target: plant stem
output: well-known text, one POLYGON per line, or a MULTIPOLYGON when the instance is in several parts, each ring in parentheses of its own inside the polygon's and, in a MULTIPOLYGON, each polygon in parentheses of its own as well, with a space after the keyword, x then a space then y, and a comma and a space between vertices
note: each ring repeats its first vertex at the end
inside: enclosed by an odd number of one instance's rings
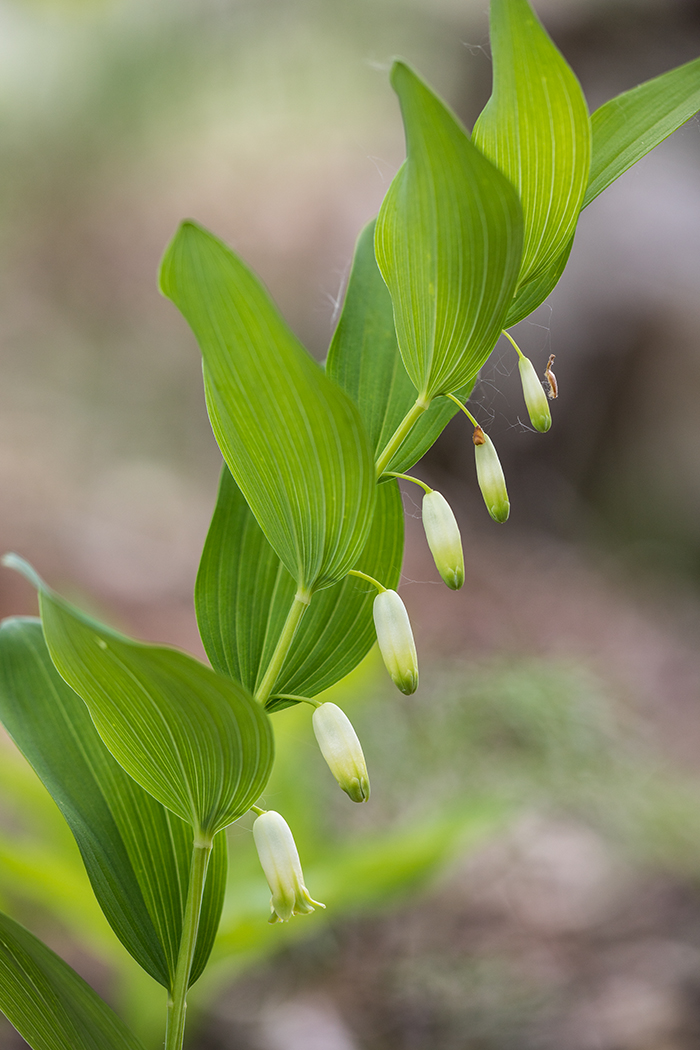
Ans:
POLYGON ((378 591, 380 593, 384 592, 386 589, 382 584, 371 576, 359 570, 350 570, 348 574, 364 580, 372 584, 378 591))
POLYGON ((165 1050, 181 1050, 183 1044, 186 1013, 186 999, 196 944, 203 895, 208 865, 212 847, 212 839, 202 842, 194 841, 189 884, 174 982, 168 1005, 165 1040, 165 1050))
POLYGON ((376 463, 377 477, 381 477, 385 469, 389 464, 394 455, 408 435, 413 426, 430 405, 430 401, 425 401, 421 394, 397 428, 378 458, 376 463))
POLYGON ((282 631, 261 683, 255 693, 255 698, 264 705, 271 693, 284 661, 286 657, 302 617, 309 605, 310 597, 305 595, 296 594, 282 631))
POLYGON ((509 333, 504 329, 502 333, 510 342, 517 352, 519 356, 519 358, 523 358, 524 356, 518 345, 509 333))
POLYGON ((467 416, 476 429, 480 426, 477 421, 474 417, 462 403, 457 397, 450 393, 447 393, 445 396, 452 400, 467 416))
POLYGON ((412 482, 423 488, 425 493, 429 494, 433 491, 427 484, 416 478, 406 474, 389 471, 385 471, 386 475, 412 482))
POLYGON ((322 702, 311 698, 295 694, 275 693, 275 699, 288 699, 306 703, 314 707, 318 707, 322 706, 322 702))

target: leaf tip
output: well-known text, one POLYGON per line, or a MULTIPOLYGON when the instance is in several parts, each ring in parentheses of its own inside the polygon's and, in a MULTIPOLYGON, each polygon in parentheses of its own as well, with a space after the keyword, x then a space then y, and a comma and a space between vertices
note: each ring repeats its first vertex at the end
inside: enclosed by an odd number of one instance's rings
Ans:
POLYGON ((38 591, 45 591, 48 589, 45 583, 31 565, 27 561, 17 554, 13 552, 7 552, 2 558, 0 563, 5 567, 10 568, 26 578, 38 591))
POLYGON ((393 58, 390 74, 390 82, 392 87, 399 96, 403 87, 410 83, 420 79, 415 71, 406 60, 399 56, 393 58))
POLYGON ((158 274, 158 284, 159 290, 166 298, 173 299, 176 294, 177 274, 178 266, 177 257, 184 247, 193 241, 192 235, 206 233, 205 229, 194 220, 188 218, 181 222, 166 248, 161 261, 158 274))

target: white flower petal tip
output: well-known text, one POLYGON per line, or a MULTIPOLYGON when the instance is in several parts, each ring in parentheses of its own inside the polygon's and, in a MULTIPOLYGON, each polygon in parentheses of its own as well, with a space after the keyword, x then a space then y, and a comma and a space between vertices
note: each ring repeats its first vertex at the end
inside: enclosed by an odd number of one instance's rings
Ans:
POLYGON ((531 424, 539 432, 546 433, 552 425, 552 421, 548 398, 532 363, 528 358, 521 356, 518 363, 524 398, 531 424))
POLYGON ((287 921, 294 915, 307 914, 314 911, 315 907, 325 908, 324 904, 311 898, 305 885, 298 853, 290 828, 282 816, 273 810, 258 816, 253 825, 253 834, 260 861, 271 892, 271 912, 270 923, 287 921))
POLYGON ((478 483, 486 506, 492 518, 499 523, 503 523, 509 518, 510 508, 504 474, 495 448, 492 441, 483 431, 480 426, 474 432, 473 439, 478 483))
POLYGON ((336 780, 353 802, 360 803, 367 801, 370 795, 370 787, 365 760, 360 742, 350 721, 342 710, 336 704, 325 702, 315 709, 312 720, 314 732, 322 754, 336 780))
POLYGON ((464 558, 460 531, 452 509, 441 493, 434 490, 424 495, 422 503, 422 519, 427 541, 437 568, 445 584, 453 590, 459 590, 464 582, 464 558))
POLYGON ((402 693, 409 695, 415 692, 418 686, 418 663, 414 639, 406 608, 396 591, 388 589, 378 594, 374 600, 373 613, 379 647, 385 665, 392 679, 402 693))

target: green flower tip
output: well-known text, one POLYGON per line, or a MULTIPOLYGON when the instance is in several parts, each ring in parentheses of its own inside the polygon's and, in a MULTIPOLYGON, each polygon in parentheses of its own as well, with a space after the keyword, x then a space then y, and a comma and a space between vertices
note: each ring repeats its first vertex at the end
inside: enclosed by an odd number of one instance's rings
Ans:
POLYGON ((407 611, 401 599, 395 590, 388 589, 377 595, 372 606, 379 648, 386 667, 392 679, 402 693, 409 695, 415 692, 418 686, 418 665, 415 644, 407 611))
POLYGON ((312 721, 315 735, 323 756, 338 784, 354 802, 361 803, 368 800, 370 793, 369 779, 361 744, 350 721, 341 709, 333 703, 325 702, 315 709, 312 721))
POLYGON ((499 523, 503 523, 509 518, 510 508, 504 474, 495 448, 490 438, 483 431, 481 427, 477 427, 474 432, 473 439, 478 483, 486 506, 492 518, 499 523))
POLYGON ((305 885, 298 853, 290 828, 282 816, 274 811, 268 811, 258 816, 253 826, 253 834, 260 861, 271 892, 271 923, 288 921, 293 915, 308 914, 318 907, 325 908, 325 904, 312 900, 305 885))
POLYGON ((518 363, 524 398, 531 424, 538 432, 545 433, 550 429, 552 422, 548 399, 531 361, 524 356, 520 356, 518 363))
POLYGON ((437 568, 445 584, 453 590, 460 589, 464 582, 464 559, 460 531, 453 512, 445 498, 438 492, 434 490, 424 495, 422 503, 422 519, 427 541, 437 568))

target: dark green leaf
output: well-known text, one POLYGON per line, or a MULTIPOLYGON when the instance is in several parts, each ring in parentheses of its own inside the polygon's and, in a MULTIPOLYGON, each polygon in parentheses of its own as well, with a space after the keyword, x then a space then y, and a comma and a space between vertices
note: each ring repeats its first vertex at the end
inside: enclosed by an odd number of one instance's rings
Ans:
MULTIPOLYGON (((259 685, 284 624, 294 592, 294 582, 266 540, 228 470, 224 466, 217 503, 200 564, 195 591, 195 601, 200 630, 207 654, 216 670, 239 681, 251 692, 259 685)), ((372 612, 375 589, 355 577, 349 577, 315 595, 295 637, 268 704, 270 711, 289 706, 289 702, 273 700, 276 693, 314 696, 348 674, 365 655, 375 640, 372 612)), ((403 545, 403 516, 400 496, 395 482, 379 487, 372 528, 357 567, 393 589, 399 581, 403 545)))
POLYGON ((0 1008, 33 1050, 144 1050, 139 1042, 110 1008, 74 970, 22 926, 0 912, 0 1008))
POLYGON ((135 642, 93 621, 50 590, 22 559, 9 554, 4 563, 25 574, 38 588, 44 634, 51 659, 62 677, 84 699, 103 742, 125 771, 167 808, 192 825, 197 835, 211 836, 251 808, 266 784, 273 762, 273 740, 269 720, 262 709, 239 684, 215 673, 188 655, 174 650, 135 642))
MULTIPOLYGON (((53 797, 76 838, 97 899, 115 933, 141 966, 162 985, 170 987, 176 964, 191 860, 193 835, 190 827, 163 807, 122 770, 101 741, 83 701, 59 676, 49 657, 39 619, 16 618, 4 621, 0 627, 0 717, 5 727, 53 797)), ((226 836, 216 836, 202 908, 192 982, 202 973, 211 950, 222 909, 226 874, 226 836)))
POLYGON ((301 591, 307 594, 343 578, 355 562, 366 540, 375 498, 375 472, 371 452, 359 415, 351 401, 328 379, 284 323, 263 287, 232 251, 205 230, 192 223, 184 223, 167 251, 161 268, 161 288, 186 317, 202 348, 207 402, 212 426, 224 458, 265 534, 301 591))
POLYGON ((590 128, 587 105, 575 75, 552 42, 526 0, 490 0, 490 31, 493 60, 493 94, 474 127, 473 141, 518 190, 523 210, 525 234, 519 285, 525 284, 551 267, 560 256, 574 234, 588 180, 590 161, 590 128))
MULTIPOLYGON (((326 367, 327 373, 357 404, 377 459, 416 399, 417 393, 404 367, 396 338, 391 297, 377 266, 374 251, 374 220, 364 228, 359 237, 342 312, 330 346, 326 367)), ((459 410, 451 400, 440 398, 433 401, 387 466, 387 471, 406 472, 427 452, 449 421, 459 410)), ((464 401, 469 397, 474 381, 457 393, 464 401)))
POLYGON ((590 177, 583 205, 587 205, 618 177, 700 110, 700 57, 636 87, 608 101, 592 114, 592 155, 590 177))
POLYGON ((471 144, 465 130, 444 104, 407 65, 398 61, 392 69, 392 83, 400 99, 407 140, 407 159, 390 186, 377 219, 375 248, 378 265, 391 293, 398 341, 405 367, 422 400, 428 402, 438 394, 457 391, 475 377, 499 337, 515 288, 520 266, 522 243, 522 215, 516 192, 495 167, 471 144))

